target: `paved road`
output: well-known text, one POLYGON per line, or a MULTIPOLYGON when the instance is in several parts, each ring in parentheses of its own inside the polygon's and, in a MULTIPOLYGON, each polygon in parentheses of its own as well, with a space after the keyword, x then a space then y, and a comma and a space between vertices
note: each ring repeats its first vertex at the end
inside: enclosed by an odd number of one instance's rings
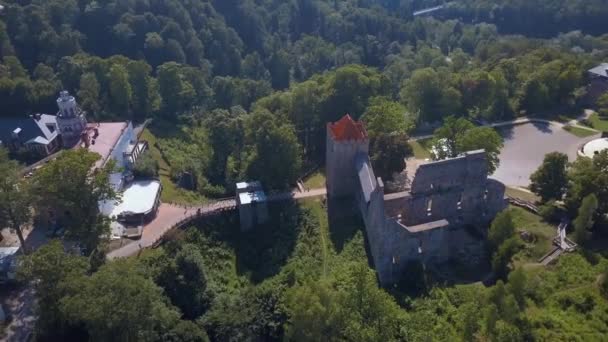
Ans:
MULTIPOLYGON (((489 124, 481 125, 481 127, 488 127, 497 128, 513 126, 518 125, 539 123, 537 124, 547 124, 554 125, 558 127, 563 128, 565 124, 549 120, 524 117, 513 120, 503 121, 489 124)), ((586 109, 584 113, 576 120, 569 121, 568 125, 573 126, 591 131, 600 132, 588 127, 580 125, 577 120, 584 119, 589 117, 594 112, 586 109)), ((435 134, 429 134, 425 135, 412 136, 410 140, 423 140, 433 138, 435 134)))

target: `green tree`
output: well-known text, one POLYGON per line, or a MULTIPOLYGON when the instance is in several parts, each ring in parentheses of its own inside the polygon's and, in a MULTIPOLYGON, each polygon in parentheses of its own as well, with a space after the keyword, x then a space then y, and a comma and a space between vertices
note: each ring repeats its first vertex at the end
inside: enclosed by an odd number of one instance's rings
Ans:
POLYGON ((324 123, 330 121, 336 121, 345 113, 349 113, 356 119, 360 118, 364 113, 370 98, 387 93, 388 89, 388 80, 374 69, 365 67, 360 65, 349 65, 340 68, 327 75, 326 79, 325 90, 326 97, 324 105, 324 112, 328 114, 324 119, 324 123))
POLYGON ((298 177, 302 166, 301 147, 298 141, 293 126, 265 111, 254 112, 248 121, 248 140, 252 148, 248 170, 249 179, 257 179, 261 181, 265 187, 272 189, 282 189, 294 184, 298 177))
POLYGON ((608 93, 605 93, 599 97, 596 103, 596 105, 598 108, 599 115, 606 117, 608 116, 608 93))
POLYGON ((109 90, 111 102, 111 106, 116 112, 130 113, 130 107, 132 99, 132 90, 131 85, 129 82, 129 76, 126 68, 119 64, 111 65, 109 79, 109 90))
POLYGON ((173 342, 209 342, 209 338, 206 333, 197 323, 190 321, 180 320, 171 330, 163 335, 161 339, 162 341, 173 342))
POLYGON ((176 115, 189 108, 194 102, 196 92, 192 84, 186 80, 181 70, 181 66, 173 61, 159 66, 157 70, 159 89, 162 100, 162 109, 166 117, 175 119, 176 115))
POLYGON ((596 214, 598 207, 598 199, 594 194, 590 194, 584 198, 578 211, 578 214, 576 218, 573 222, 575 237, 576 242, 582 245, 587 242, 590 230, 594 227, 594 218, 596 214))
POLYGON ((349 267, 345 284, 343 296, 341 301, 344 313, 348 322, 348 329, 344 330, 346 340, 355 341, 395 341, 401 339, 399 328, 404 324, 405 316, 394 300, 389 294, 378 288, 374 272, 368 268, 366 264, 360 263, 349 267))
POLYGON ((164 288, 165 292, 175 306, 179 307, 186 319, 195 319, 204 313, 208 299, 206 293, 207 281, 203 259, 197 246, 190 244, 184 244, 177 253, 172 261, 165 266, 158 278, 158 283, 164 288))
POLYGON ((361 119, 365 122, 367 131, 371 137, 383 134, 390 134, 394 133, 401 134, 409 133, 413 127, 414 121, 410 116, 404 106, 385 97, 376 97, 371 99, 367 108, 361 119))
POLYGON ((467 133, 467 132, 475 127, 471 122, 464 118, 457 118, 453 116, 449 116, 444 120, 444 124, 434 132, 435 141, 434 146, 445 146, 445 148, 439 148, 439 155, 435 158, 442 159, 456 157, 460 152, 458 148, 459 143, 467 133))
POLYGON ((504 278, 508 274, 509 270, 509 265, 513 256, 519 251, 520 245, 519 239, 516 237, 511 237, 498 246, 498 248, 492 257, 492 269, 496 276, 500 278, 504 278))
POLYGON ((515 231, 515 227, 512 218, 511 212, 507 210, 498 214, 495 218, 492 224, 488 233, 488 240, 491 250, 494 251, 507 240, 514 237, 515 231))
POLYGON ((401 91, 401 98, 408 106, 412 112, 419 113, 418 119, 423 122, 435 122, 441 120, 443 116, 457 114, 461 106, 461 95, 459 91, 453 87, 437 72, 429 67, 424 69, 419 69, 414 72, 401 91))
POLYGON ((601 219, 608 211, 608 175, 605 171, 608 167, 608 151, 602 151, 592 159, 586 158, 579 158, 571 164, 568 175, 570 181, 565 200, 565 204, 572 216, 576 215, 577 210, 585 197, 591 194, 595 195, 598 201, 598 206, 596 218, 601 219))
POLYGON ((477 150, 484 150, 486 153, 488 174, 493 174, 500 164, 500 158, 499 160, 500 151, 504 145, 502 137, 493 128, 487 127, 476 127, 467 131, 466 134, 461 137, 457 143, 457 150, 461 153, 477 150))
POLYGON ((151 68, 149 64, 144 61, 132 61, 127 64, 126 68, 128 72, 129 81, 132 92, 132 108, 134 117, 139 119, 148 117, 155 112, 158 108, 160 102, 158 91, 155 87, 153 78, 150 76, 151 72, 151 68))
POLYGON ((149 151, 145 151, 144 153, 140 155, 136 162, 134 166, 133 173, 135 177, 150 178, 154 178, 158 176, 159 165, 152 155, 149 151))
POLYGON ((80 83, 80 88, 77 94, 79 102, 83 109, 89 113, 93 115, 97 114, 101 109, 99 102, 100 96, 100 85, 94 73, 86 73, 81 76, 80 83))
POLYGON ((20 173, 20 167, 18 163, 9 159, 7 151, 0 146, 0 228, 6 227, 14 230, 18 237, 21 246, 22 252, 27 253, 27 248, 23 234, 23 229, 25 225, 29 223, 32 215, 29 187, 24 181, 20 173))
POLYGON ((471 122, 464 118, 458 118, 450 116, 444 120, 444 125, 436 130, 434 136, 434 143, 436 150, 434 158, 438 159, 453 158, 465 152, 484 149, 486 153, 489 174, 493 173, 499 165, 499 157, 500 151, 504 145, 502 137, 493 129, 488 127, 475 127, 471 122))
POLYGON ((53 211, 64 224, 68 236, 80 242, 88 252, 92 252, 109 232, 108 219, 99 213, 99 202, 115 200, 119 197, 110 183, 110 176, 114 171, 114 161, 109 161, 103 166, 95 169, 95 172, 91 172, 101 156, 85 149, 65 150, 61 155, 36 172, 32 180, 33 192, 36 196, 35 205, 37 212, 42 213, 53 211))
POLYGON ((523 310, 526 305, 525 297, 528 283, 526 274, 523 268, 519 267, 509 274, 508 279, 508 288, 509 292, 513 295, 517 302, 520 309, 523 310))
POLYGON ((405 158, 412 155, 413 153, 412 149, 408 142, 408 137, 404 134, 384 134, 373 137, 371 140, 370 153, 371 154, 370 158, 375 171, 378 176, 385 180, 392 179, 393 173, 398 173, 403 171, 406 167, 405 158))
POLYGON ((492 341, 501 342, 513 342, 524 341, 520 331, 517 326, 506 322, 502 320, 498 320, 496 324, 494 334, 492 341))
POLYGON ((606 270, 605 270, 601 276, 600 287, 600 291, 604 298, 608 298, 608 269, 606 270))
POLYGON ((74 324, 82 324, 86 329, 90 337, 94 340, 102 341, 114 339, 125 341, 134 340, 158 340, 161 333, 168 330, 177 324, 180 316, 176 309, 168 304, 166 299, 162 294, 162 289, 151 280, 140 274, 130 261, 120 260, 102 266, 99 270, 90 276, 82 276, 71 279, 67 285, 71 289, 59 302, 59 308, 68 321, 74 324))
POLYGON ((535 194, 539 195, 544 202, 552 200, 561 200, 565 193, 568 182, 568 175, 567 171, 568 165, 568 157, 566 154, 558 152, 554 152, 546 155, 541 166, 530 176, 531 183, 530 188, 535 194))
POLYGON ((64 324, 65 318, 59 307, 59 301, 69 292, 69 287, 66 282, 84 275, 88 268, 87 258, 71 255, 66 253, 61 241, 52 240, 38 249, 33 253, 24 258, 18 272, 18 276, 22 279, 30 281, 35 290, 37 319, 36 324, 36 330, 42 336, 60 336, 65 328, 64 324))
POLYGON ((287 304, 289 308, 290 319, 286 331, 286 336, 289 340, 298 341, 330 341, 343 339, 347 325, 345 314, 338 298, 343 294, 336 290, 331 288, 331 284, 326 281, 318 281, 310 284, 297 287, 292 290, 288 297, 287 304))

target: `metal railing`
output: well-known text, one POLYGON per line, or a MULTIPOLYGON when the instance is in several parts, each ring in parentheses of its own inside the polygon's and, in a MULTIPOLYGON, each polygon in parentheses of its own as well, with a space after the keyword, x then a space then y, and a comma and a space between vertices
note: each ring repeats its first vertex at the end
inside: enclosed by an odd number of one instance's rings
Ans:
POLYGON ((539 208, 534 203, 509 196, 508 199, 510 204, 527 210, 535 214, 539 214, 539 208))

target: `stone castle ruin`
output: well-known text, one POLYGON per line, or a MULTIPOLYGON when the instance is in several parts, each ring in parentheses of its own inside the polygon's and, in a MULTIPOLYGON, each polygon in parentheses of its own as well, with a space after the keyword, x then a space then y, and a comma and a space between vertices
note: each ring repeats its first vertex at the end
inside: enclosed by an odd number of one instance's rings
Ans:
POLYGON ((327 124, 326 165, 328 201, 349 197, 354 199, 364 221, 373 261, 381 283, 387 285, 397 281, 409 261, 421 261, 426 264, 446 262, 453 259, 462 259, 484 253, 484 245, 468 231, 466 227, 472 227, 481 237, 486 237, 488 224, 498 213, 506 208, 505 187, 502 183, 489 178, 485 150, 472 151, 455 158, 432 162, 418 161, 407 161, 407 187, 402 193, 385 194, 383 180, 375 176, 369 157, 369 140, 365 128, 361 122, 355 122, 348 114, 337 122, 327 124))

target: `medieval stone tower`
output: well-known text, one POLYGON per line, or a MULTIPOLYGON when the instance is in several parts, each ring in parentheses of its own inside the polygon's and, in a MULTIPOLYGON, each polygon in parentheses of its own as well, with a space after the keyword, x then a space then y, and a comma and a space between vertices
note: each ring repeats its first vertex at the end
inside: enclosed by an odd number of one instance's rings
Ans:
POLYGON ((329 198, 337 198, 350 196, 354 196, 360 187, 355 165, 356 156, 360 154, 367 156, 369 152, 369 141, 366 130, 361 122, 356 122, 347 114, 338 121, 334 123, 327 123, 326 162, 326 185, 329 198))
POLYGON ((57 100, 59 110, 56 118, 58 130, 61 135, 64 147, 70 147, 76 144, 79 140, 83 131, 86 129, 87 121, 84 113, 78 106, 75 98, 69 94, 69 92, 64 90, 60 92, 60 96, 57 100))

